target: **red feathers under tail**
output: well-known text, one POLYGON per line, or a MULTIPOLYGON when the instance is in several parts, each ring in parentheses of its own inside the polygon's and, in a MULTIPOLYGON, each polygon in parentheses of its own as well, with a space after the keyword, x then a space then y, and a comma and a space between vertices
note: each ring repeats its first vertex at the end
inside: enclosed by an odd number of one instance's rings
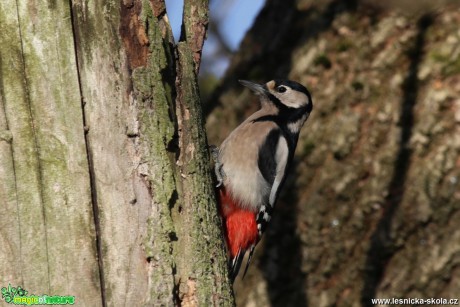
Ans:
POLYGON ((252 211, 241 209, 241 205, 232 198, 224 187, 219 190, 219 201, 221 214, 224 220, 224 229, 227 246, 230 253, 232 263, 231 264, 233 278, 237 275, 246 250, 251 249, 255 246, 258 240, 258 233, 256 221, 256 214, 252 211))

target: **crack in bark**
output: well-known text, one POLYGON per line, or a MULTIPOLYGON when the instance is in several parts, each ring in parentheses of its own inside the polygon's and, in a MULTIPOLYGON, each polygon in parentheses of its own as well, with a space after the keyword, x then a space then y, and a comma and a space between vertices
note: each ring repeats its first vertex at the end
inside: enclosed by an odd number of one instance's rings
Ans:
POLYGON ((72 1, 69 1, 70 14, 73 37, 74 50, 76 65, 77 76, 79 91, 81 99, 81 106, 82 114, 85 146, 88 164, 88 168, 90 185, 91 199, 95 229, 96 245, 96 254, 98 265, 99 278, 101 295, 102 306, 107 307, 105 285, 104 271, 102 251, 102 243, 101 228, 99 216, 99 210, 94 166, 90 142, 88 135, 89 131, 86 118, 85 109, 85 102, 83 93, 79 63, 77 34, 76 27, 76 20, 73 8, 72 1))
MULTIPOLYGON (((21 222, 19 206, 18 193, 18 183, 16 169, 16 164, 14 158, 14 153, 13 149, 12 140, 13 136, 11 134, 11 138, 9 142, 10 152, 13 173, 14 183, 14 190, 16 207, 17 219, 18 223, 19 245, 19 251, 20 263, 23 263, 22 255, 22 251, 21 230, 21 222)), ((2 97, 5 97, 4 90, 4 86, 2 78, 0 78, 0 103, 2 106, 3 117, 4 117, 6 131, 9 131, 9 125, 6 108, 6 104, 2 97)), ((24 271, 20 270, 21 280, 21 284, 24 285, 24 279, 23 272, 24 271)), ((2 65, 2 59, 0 56, 0 72, 2 65)))

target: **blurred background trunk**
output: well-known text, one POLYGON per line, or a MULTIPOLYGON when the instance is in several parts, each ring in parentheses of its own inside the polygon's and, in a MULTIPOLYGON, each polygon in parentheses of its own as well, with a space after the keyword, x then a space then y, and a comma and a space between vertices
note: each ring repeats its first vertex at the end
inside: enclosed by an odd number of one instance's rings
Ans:
POLYGON ((296 153, 295 162, 266 235, 256 250, 254 261, 245 280, 237 279, 235 289, 238 306, 371 306, 371 298, 460 298, 460 55, 460 12, 457 1, 431 3, 427 1, 405 1, 378 5, 378 1, 286 1, 268 0, 234 57, 221 84, 210 96, 206 105, 208 138, 211 144, 220 144, 233 128, 258 107, 257 98, 237 83, 237 79, 265 82, 275 78, 288 78, 304 83, 313 94, 314 110, 302 131, 296 153))

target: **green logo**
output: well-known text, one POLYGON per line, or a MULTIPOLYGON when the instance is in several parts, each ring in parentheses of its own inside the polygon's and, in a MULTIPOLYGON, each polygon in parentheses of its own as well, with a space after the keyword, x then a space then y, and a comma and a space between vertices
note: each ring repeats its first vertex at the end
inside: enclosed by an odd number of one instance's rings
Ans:
POLYGON ((27 295, 28 291, 19 286, 17 287, 12 287, 9 283, 7 287, 1 288, 2 298, 7 303, 18 305, 56 305, 75 304, 75 296, 66 296, 34 295, 27 295))

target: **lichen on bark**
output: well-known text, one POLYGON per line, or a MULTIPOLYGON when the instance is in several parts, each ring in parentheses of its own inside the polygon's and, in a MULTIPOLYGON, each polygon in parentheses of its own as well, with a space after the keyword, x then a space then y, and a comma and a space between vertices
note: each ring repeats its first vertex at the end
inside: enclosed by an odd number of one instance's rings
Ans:
MULTIPOLYGON (((145 244, 149 261, 151 296, 147 304, 170 303, 186 305, 233 305, 233 298, 226 270, 226 259, 215 202, 213 186, 209 170, 209 158, 197 84, 197 74, 200 60, 195 56, 201 53, 202 42, 194 42, 197 36, 204 40, 204 32, 185 38, 185 42, 174 43, 169 25, 161 2, 154 2, 152 8, 145 2, 140 13, 143 27, 147 32, 149 53, 145 66, 135 68, 132 73, 133 79, 134 98, 139 105, 140 133, 141 148, 149 148, 142 153, 147 158, 144 162, 149 173, 146 177, 152 194, 154 207, 149 223, 149 234, 146 239, 145 244), (173 297, 166 295, 169 290, 173 297), (210 255, 202 251, 211 251, 210 255), (192 42, 195 47, 190 49, 192 42)), ((201 18, 206 17, 207 2, 191 5, 186 0, 185 11, 192 9, 201 18)), ((189 18, 196 18, 184 14, 184 22, 189 23, 194 21, 189 18)))

